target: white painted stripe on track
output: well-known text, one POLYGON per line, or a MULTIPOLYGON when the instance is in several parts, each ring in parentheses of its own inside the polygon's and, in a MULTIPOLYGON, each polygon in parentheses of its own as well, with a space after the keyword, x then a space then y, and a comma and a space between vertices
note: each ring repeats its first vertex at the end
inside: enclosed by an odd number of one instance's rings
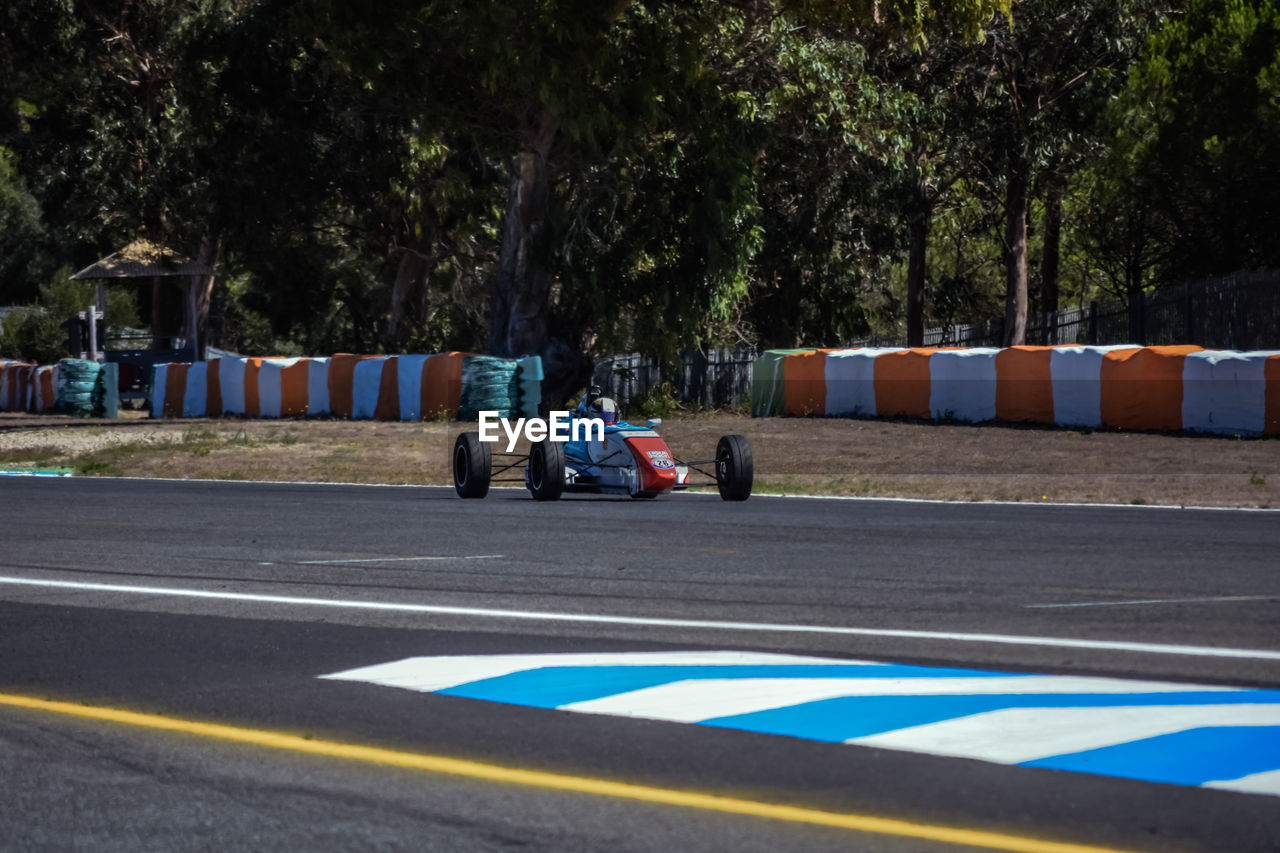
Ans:
POLYGON ((1103 508, 1133 510, 1172 510, 1271 513, 1280 513, 1280 508, 1266 507, 1229 507, 1194 505, 1136 504, 1050 501, 951 500, 919 498, 801 494, 778 494, 754 493, 751 498, 770 498, 874 502, 983 506, 1103 508))
MULTIPOLYGON (((303 565, 311 565, 369 563, 419 561, 475 560, 500 559, 505 555, 470 555, 442 556, 436 555, 434 556, 397 557, 360 558, 319 560, 287 561, 277 561, 269 564, 303 565)), ((266 565, 270 563, 260 563, 266 565)))
POLYGON ((1029 604, 1023 606, 1030 609, 1075 608, 1115 606, 1131 606, 1146 605, 1192 603, 1269 601, 1279 597, 1274 595, 1239 595, 1183 598, 1085 602, 1063 603, 1029 604))
MULTIPOLYGON (((1132 681, 1110 678, 1063 676, 991 676, 983 677, 704 679, 679 681, 560 706, 562 710, 691 723, 722 717, 737 716, 812 702, 847 697, 1072 694, 1129 694, 1183 692, 1189 687, 1169 682, 1132 681)), ((1196 686, 1196 692, 1235 692, 1238 688, 1196 686)))
POLYGON ((534 611, 286 596, 179 588, 123 585, 0 576, 0 584, 111 593, 177 597, 391 612, 465 616, 497 619, 695 629, 723 631, 836 635, 1081 649, 1168 655, 1280 661, 1280 650, 1227 648, 1169 644, 1048 637, 773 623, 759 623, 534 611))
POLYGON ((1280 704, 1237 704, 1231 705, 1102 707, 1096 708, 1018 708, 1004 709, 846 740, 850 744, 987 761, 1004 764, 1016 764, 1050 757, 1101 748, 1203 727, 1280 725, 1280 704))
POLYGON ((816 665, 861 667, 882 665, 877 662, 791 655, 787 654, 728 651, 706 651, 702 652, 638 652, 612 653, 475 655, 418 657, 353 669, 322 676, 326 679, 368 682, 422 692, 434 692, 474 682, 545 667, 629 666, 743 666, 812 664, 816 665))
MULTIPOLYGON (((1132 510, 1172 510, 1259 513, 1280 513, 1280 507, 1233 507, 1190 505, 1141 504, 1033 501, 985 501, 890 497, 804 494, 783 494, 753 493, 752 499, 796 499, 880 503, 933 504, 959 506, 983 506, 1101 508, 1132 510)), ((227 480, 188 478, 95 476, 91 478, 81 477, 72 479, 80 481, 86 480, 153 481, 158 482, 216 484, 231 486, 255 485, 345 487, 405 489, 450 489, 449 485, 395 484, 316 481, 227 480)), ((715 491, 681 491, 668 496, 675 499, 698 498, 720 498, 715 491)), ((504 491, 527 492, 527 488, 516 486, 492 486, 490 492, 504 491)), ((710 485, 701 488, 712 489, 710 485)))
POLYGON ((1217 780, 1204 783, 1201 787, 1241 792, 1280 795, 1280 770, 1272 770, 1248 775, 1237 779, 1227 780, 1217 780))

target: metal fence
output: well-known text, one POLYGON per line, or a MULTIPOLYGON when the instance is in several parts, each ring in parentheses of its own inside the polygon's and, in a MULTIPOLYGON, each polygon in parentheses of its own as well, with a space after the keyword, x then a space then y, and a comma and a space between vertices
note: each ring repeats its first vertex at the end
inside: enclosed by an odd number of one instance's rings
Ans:
MULTIPOLYGON (((1193 344, 1212 349, 1263 350, 1280 348, 1280 271, 1237 273, 1172 285, 1136 295, 1131 301, 1105 300, 1029 318, 1026 343, 1035 345, 1060 344, 1104 345, 1132 343, 1142 345, 1193 344)), ((644 396, 667 381, 675 399, 711 408, 734 406, 750 396, 752 365, 759 352, 750 347, 706 351, 689 350, 682 353, 683 366, 664 371, 658 360, 636 353, 605 357, 596 361, 593 382, 624 403, 644 396)), ((1002 318, 981 324, 960 325, 924 330, 924 346, 1001 346, 1004 322, 1002 318)), ((906 347, 905 336, 872 336, 839 344, 848 347, 906 347)))
MULTIPOLYGON (((1190 282, 1180 283, 1137 294, 1131 300, 1105 300, 1029 318, 1025 342, 1032 345, 1063 344, 1109 345, 1131 343, 1144 345, 1193 344, 1212 349, 1258 350, 1280 348, 1280 270, 1236 273, 1190 282)), ((986 323, 929 329, 924 332, 924 346, 1001 346, 1005 321, 1001 318, 986 323)), ((905 336, 874 336, 845 343, 849 346, 906 346, 905 336)))
POLYGON ((625 403, 641 398, 668 382, 671 395, 681 402, 710 408, 731 407, 750 398, 752 366, 759 353, 756 349, 748 347, 735 349, 689 350, 680 353, 683 365, 665 371, 657 359, 634 353, 611 356, 596 360, 592 383, 600 386, 606 393, 625 403))

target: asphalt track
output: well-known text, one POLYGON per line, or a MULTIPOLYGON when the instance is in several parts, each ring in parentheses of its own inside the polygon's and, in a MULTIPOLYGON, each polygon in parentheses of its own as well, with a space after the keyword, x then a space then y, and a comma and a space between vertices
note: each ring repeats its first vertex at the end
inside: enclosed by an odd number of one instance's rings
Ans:
POLYGON ((1280 514, 1259 512, 755 498, 741 505, 689 494, 644 503, 591 497, 537 505, 521 491, 495 491, 486 501, 460 501, 450 489, 123 480, 4 478, 0 488, 0 836, 6 849, 807 850, 946 850, 973 840, 997 849, 1049 850, 1047 842, 1132 850, 1268 850, 1280 848, 1280 798, 1241 793, 599 713, 577 713, 319 676, 420 656, 752 652, 1011 673, 1138 679, 1271 690, 1280 686, 1280 514))

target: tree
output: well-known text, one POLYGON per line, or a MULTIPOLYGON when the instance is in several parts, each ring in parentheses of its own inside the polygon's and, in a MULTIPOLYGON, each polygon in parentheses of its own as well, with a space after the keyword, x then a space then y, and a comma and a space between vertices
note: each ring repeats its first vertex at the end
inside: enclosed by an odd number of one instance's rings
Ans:
MULTIPOLYGON (((10 85, 29 113, 14 137, 14 146, 45 208, 58 210, 65 242, 77 244, 79 262, 112 250, 142 235, 161 245, 176 243, 209 266, 217 259, 219 239, 208 230, 210 216, 200 163, 204 148, 178 80, 193 30, 213 18, 235 18, 242 3, 114 4, 82 0, 66 4, 14 3, 2 35, 4 52, 13 57, 15 76, 10 85)), ((186 314, 171 302, 170 287, 156 281, 151 294, 153 325, 158 333, 172 333, 172 318, 186 314)))
MULTIPOLYGON (((402 123, 357 82, 333 73, 325 50, 298 21, 301 4, 295 0, 234 0, 120 4, 82 0, 61 4, 19 3, 0 36, 19 73, 9 84, 30 106, 31 117, 11 137, 29 185, 45 210, 55 211, 64 251, 78 267, 142 236, 211 265, 248 270, 247 311, 264 313, 282 335, 298 334, 324 349, 377 347, 380 318, 373 311, 379 288, 372 285, 366 267, 384 262, 388 227, 371 212, 386 209, 387 188, 409 158, 402 123)), ((169 335, 185 312, 174 303, 172 287, 157 283, 144 301, 158 335, 169 335)), ((214 298, 211 276, 196 286, 197 338, 208 342, 207 313, 214 298)))
MULTIPOLYGON (((1150 39, 1111 115, 1117 138, 1105 167, 1142 199, 1143 225, 1159 243, 1158 259, 1148 256, 1144 263, 1170 279, 1280 264, 1280 177, 1274 165, 1280 156, 1280 6, 1274 0, 1195 0, 1150 39)), ((1117 197, 1112 204, 1116 221, 1132 219, 1133 201, 1117 197)))
POLYGON ((582 305, 615 308, 612 318, 639 332, 652 315, 692 341, 702 338, 708 323, 727 323, 746 292, 745 272, 761 241, 755 219, 758 152, 745 146, 754 124, 742 111, 756 95, 720 75, 733 74, 752 58, 730 49, 760 47, 742 34, 759 31, 758 23, 785 16, 854 42, 889 33, 913 39, 941 9, 972 30, 998 6, 990 2, 857 4, 794 2, 695 3, 543 0, 535 3, 423 4, 404 0, 379 6, 375 15, 325 3, 317 6, 342 63, 413 113, 462 133, 509 163, 507 195, 490 295, 488 349, 499 354, 541 353, 546 361, 554 396, 580 384, 588 366, 581 356, 607 319, 582 305), (616 245, 618 217, 647 202, 652 211, 641 232, 616 245), (604 270, 584 268, 584 261, 603 259, 620 264, 604 270))
POLYGON ((14 301, 31 296, 30 283, 52 273, 53 249, 37 200, 31 195, 18 168, 17 157, 9 150, 0 144, 0 283, 6 300, 14 301))
MULTIPOLYGON (((586 375, 593 347, 638 346, 671 359, 680 344, 705 345, 748 334, 752 318, 770 334, 835 338, 865 325, 863 268, 894 246, 896 222, 882 216, 888 183, 881 167, 897 156, 880 95, 867 85, 862 56, 936 32, 975 34, 1000 4, 983 0, 865 3, 759 0, 720 2, 537 0, 475 4, 392 0, 369 9, 325 0, 190 0, 122 5, 86 0, 50 4, 19 0, 0 17, 5 93, 30 105, 22 124, 11 109, 3 116, 22 184, 46 212, 57 211, 56 245, 81 265, 141 235, 206 259, 221 256, 229 277, 200 301, 216 305, 216 331, 238 318, 264 338, 310 349, 400 347, 420 343, 545 356, 552 399, 573 392, 586 375), (270 339, 258 329, 258 317, 271 322, 270 339), (753 273, 769 283, 752 290, 753 273)), ((163 294, 154 294, 151 307, 163 318, 163 294)))
POLYGON ((901 151, 895 165, 896 202, 905 213, 907 237, 906 326, 908 346, 918 347, 924 344, 925 301, 929 236, 936 207, 952 185, 961 179, 974 156, 973 121, 974 116, 973 65, 977 44, 950 33, 942 33, 917 51, 891 53, 884 74, 893 87, 893 123, 901 151))
POLYGON ((992 29, 974 71, 985 84, 978 102, 986 107, 986 166, 1003 190, 1006 301, 1004 345, 1025 344, 1029 303, 1028 218, 1031 190, 1038 175, 1051 192, 1057 192, 1055 169, 1066 171, 1079 156, 1087 128, 1096 124, 1108 92, 1108 83, 1120 78, 1158 14, 1147 0, 1125 2, 1047 0, 1015 5, 1011 15, 1002 15, 992 29))

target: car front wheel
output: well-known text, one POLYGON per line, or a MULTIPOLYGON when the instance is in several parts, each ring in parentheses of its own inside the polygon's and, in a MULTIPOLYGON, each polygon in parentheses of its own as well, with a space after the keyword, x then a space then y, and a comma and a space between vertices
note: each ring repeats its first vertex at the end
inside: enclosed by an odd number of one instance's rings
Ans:
POLYGON ((533 444, 530 451, 527 473, 527 485, 534 499, 540 501, 549 501, 558 500, 564 491, 565 481, 565 462, 564 447, 562 443, 545 440, 533 444))
POLYGON ((460 498, 485 498, 489 490, 491 470, 491 451, 489 445, 479 441, 478 433, 468 432, 460 434, 455 442, 453 457, 453 472, 455 489, 460 498))
POLYGON ((727 501, 745 501, 750 497, 753 485, 754 471, 752 452, 749 443, 743 435, 726 435, 719 440, 716 453, 716 479, 721 498, 727 501))

